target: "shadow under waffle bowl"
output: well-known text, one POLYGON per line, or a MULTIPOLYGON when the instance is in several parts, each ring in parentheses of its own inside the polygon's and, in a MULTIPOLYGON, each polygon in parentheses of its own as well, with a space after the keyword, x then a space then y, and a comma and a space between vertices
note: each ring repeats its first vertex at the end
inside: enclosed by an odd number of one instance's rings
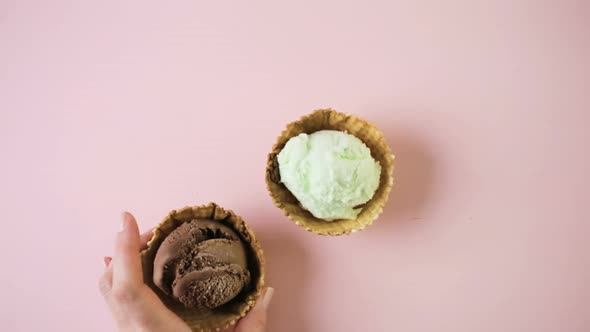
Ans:
POLYGON ((371 224, 381 213, 387 201, 393 182, 394 158, 382 132, 374 125, 356 116, 342 113, 329 109, 321 109, 303 117, 297 121, 289 124, 279 137, 268 157, 266 176, 267 187, 275 205, 281 209, 287 217, 307 230, 320 235, 339 235, 348 234, 363 229, 371 224), (346 132, 355 136, 365 143, 370 150, 373 158, 378 161, 381 166, 381 173, 379 186, 371 200, 362 206, 362 210, 356 219, 346 219, 327 221, 314 217, 310 212, 303 208, 295 197, 281 182, 277 156, 290 138, 294 137, 302 133, 311 134, 321 130, 336 130, 346 132))
POLYGON ((260 295, 264 284, 264 260, 262 250, 252 231, 241 218, 232 211, 226 210, 212 202, 207 205, 188 207, 178 210, 173 210, 154 230, 154 235, 147 248, 141 252, 144 281, 159 297, 167 307, 187 323, 194 331, 201 332, 221 330, 233 325, 251 309, 260 295), (183 223, 191 221, 195 219, 206 219, 218 221, 234 230, 240 237, 247 251, 248 267, 251 274, 251 281, 234 299, 219 307, 212 309, 193 309, 185 307, 182 303, 178 302, 161 291, 153 282, 153 273, 155 256, 161 244, 169 234, 183 223))

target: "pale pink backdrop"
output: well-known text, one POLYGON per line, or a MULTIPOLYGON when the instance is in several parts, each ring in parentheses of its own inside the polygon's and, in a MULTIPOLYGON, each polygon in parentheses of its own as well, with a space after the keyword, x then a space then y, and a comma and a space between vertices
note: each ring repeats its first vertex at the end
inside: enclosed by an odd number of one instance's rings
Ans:
POLYGON ((214 201, 241 214, 258 233, 268 257, 268 283, 277 288, 268 331, 533 332, 590 332, 589 158, 590 84, 590 7, 587 1, 191 1, 32 1, 0 0, 0 206, 2 214, 0 293, 0 331, 114 331, 114 326, 97 290, 103 255, 109 254, 122 209, 135 212, 143 230, 155 224, 171 209, 214 201), (264 183, 265 157, 285 124, 321 106, 367 117, 383 129, 397 158, 396 184, 383 216, 371 228, 351 236, 328 238, 308 233, 286 220, 270 201, 264 183))

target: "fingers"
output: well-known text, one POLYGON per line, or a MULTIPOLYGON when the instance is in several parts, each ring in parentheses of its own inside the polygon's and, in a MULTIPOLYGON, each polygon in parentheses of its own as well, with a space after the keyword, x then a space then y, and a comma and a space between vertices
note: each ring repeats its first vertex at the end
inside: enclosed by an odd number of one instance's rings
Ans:
POLYGON ((261 297, 257 302, 253 309, 243 318, 239 321, 235 329, 235 332, 264 332, 266 326, 267 310, 273 295, 274 289, 269 287, 267 287, 264 291, 261 297))
MULTIPOLYGON (((134 253, 138 254, 140 250, 147 248, 147 243, 153 236, 153 228, 140 235, 139 236, 139 250, 134 251, 137 234, 137 225, 133 216, 127 212, 122 215, 123 221, 122 230, 117 235, 115 249, 115 257, 119 257, 118 261, 122 267, 117 269, 119 272, 117 278, 123 280, 122 282, 131 282, 138 285, 143 282, 141 270, 141 262, 137 263, 134 253), (138 269, 133 265, 139 265, 139 278, 137 278, 138 269), (127 265, 129 261, 132 265, 127 265)), ((113 258, 109 256, 106 256, 102 259, 105 266, 105 271, 99 281, 99 288, 102 294, 106 297, 110 292, 113 286, 113 258)), ((129 287, 119 287, 125 290, 129 290, 129 287)))
POLYGON ((152 238, 154 234, 153 235, 153 230, 156 228, 154 227, 145 232, 140 235, 140 250, 143 250, 147 248, 147 244, 152 238))
MULTIPOLYGON (((107 264, 106 263, 105 271, 99 280, 99 289, 104 298, 107 299, 112 288, 113 271, 112 266, 113 265, 107 264)), ((107 260, 107 258, 111 258, 109 257, 105 257, 105 264, 107 260)))
POLYGON ((111 265, 113 268, 113 290, 120 289, 127 291, 131 291, 143 284, 143 280, 142 273, 140 255, 140 238, 138 226, 133 216, 129 212, 123 213, 122 229, 117 235, 115 242, 115 250, 111 265))

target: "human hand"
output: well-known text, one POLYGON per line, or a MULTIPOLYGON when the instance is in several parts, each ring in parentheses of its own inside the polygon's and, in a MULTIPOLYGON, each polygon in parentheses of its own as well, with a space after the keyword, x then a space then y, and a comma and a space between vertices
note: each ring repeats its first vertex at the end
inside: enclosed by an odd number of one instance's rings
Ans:
MULTIPOLYGON (((99 289, 110 309, 119 331, 124 332, 192 332, 188 325, 165 306, 158 297, 143 281, 140 251, 147 247, 147 243, 152 237, 152 231, 140 235, 136 219, 129 213, 123 213, 122 229, 116 236, 114 253, 113 257, 104 257, 105 270, 99 281, 99 289)), ((243 318, 229 331, 238 332, 264 332, 266 324, 266 311, 272 297, 273 288, 266 288, 257 304, 251 309, 247 316, 243 318)))

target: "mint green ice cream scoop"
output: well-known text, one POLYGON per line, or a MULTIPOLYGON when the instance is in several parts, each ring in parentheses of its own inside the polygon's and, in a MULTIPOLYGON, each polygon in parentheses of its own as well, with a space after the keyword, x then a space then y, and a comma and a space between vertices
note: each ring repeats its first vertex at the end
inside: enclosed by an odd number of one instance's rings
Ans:
POLYGON ((329 221, 339 219, 355 219, 362 210, 356 207, 369 201, 373 196, 379 185, 381 166, 376 160, 372 158, 370 149, 358 138, 344 132, 332 130, 323 130, 308 135, 304 133, 290 139, 278 155, 278 162, 281 181, 298 200, 302 206, 317 218, 329 221))

